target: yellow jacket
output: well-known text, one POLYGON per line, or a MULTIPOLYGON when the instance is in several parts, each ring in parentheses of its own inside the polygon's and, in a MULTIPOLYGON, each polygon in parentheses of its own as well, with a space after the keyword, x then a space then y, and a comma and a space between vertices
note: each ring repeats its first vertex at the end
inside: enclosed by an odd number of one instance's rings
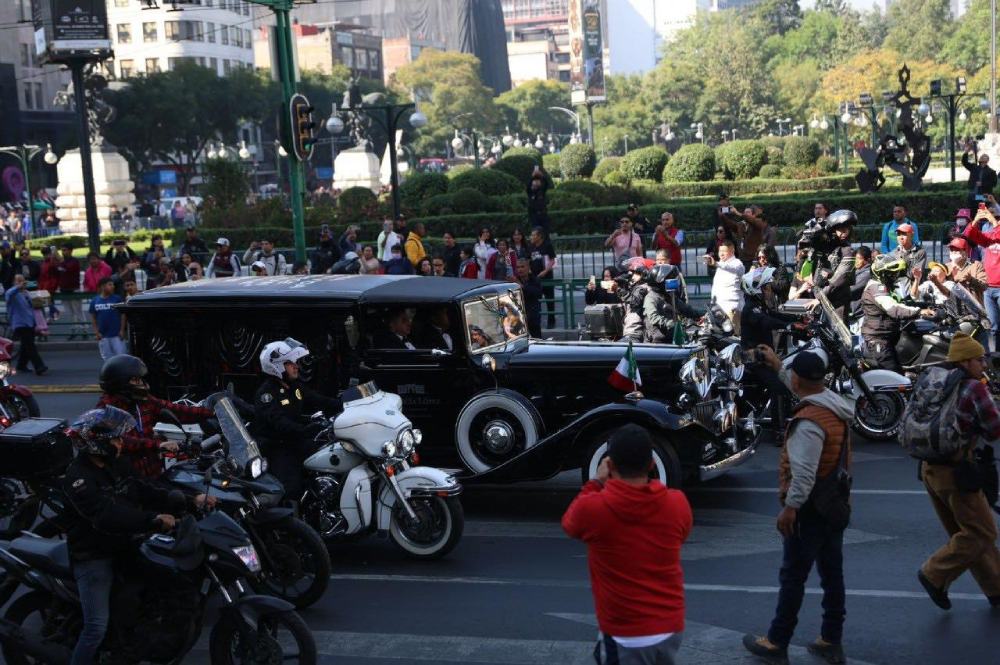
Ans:
POLYGON ((420 236, 413 232, 410 232, 404 246, 406 256, 415 268, 421 260, 427 256, 420 236))

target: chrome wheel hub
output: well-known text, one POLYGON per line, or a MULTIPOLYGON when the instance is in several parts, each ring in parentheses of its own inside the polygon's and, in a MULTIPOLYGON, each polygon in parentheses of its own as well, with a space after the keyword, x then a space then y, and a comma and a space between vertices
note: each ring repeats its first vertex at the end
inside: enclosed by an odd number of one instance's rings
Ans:
POLYGON ((491 453, 500 455, 508 453, 513 449, 515 442, 515 434, 511 426, 503 420, 493 420, 486 424, 483 430, 483 444, 491 453))

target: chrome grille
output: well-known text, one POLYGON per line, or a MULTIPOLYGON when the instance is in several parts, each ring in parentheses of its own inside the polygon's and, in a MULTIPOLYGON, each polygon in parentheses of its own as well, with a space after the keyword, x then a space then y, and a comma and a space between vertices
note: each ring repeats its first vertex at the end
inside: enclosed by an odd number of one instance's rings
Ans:
POLYGON ((706 428, 714 431, 716 427, 714 421, 714 416, 720 407, 720 401, 717 399, 699 403, 692 408, 692 415, 693 419, 701 424, 706 428))

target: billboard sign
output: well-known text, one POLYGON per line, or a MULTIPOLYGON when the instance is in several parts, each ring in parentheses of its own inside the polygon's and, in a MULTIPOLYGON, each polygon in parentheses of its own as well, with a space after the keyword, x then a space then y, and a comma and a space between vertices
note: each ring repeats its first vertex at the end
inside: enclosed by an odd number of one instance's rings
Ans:
POLYGON ((111 43, 107 18, 106 0, 33 0, 33 15, 35 31, 35 50, 44 62, 58 62, 67 57, 103 58, 111 54, 111 43))
POLYGON ((606 95, 603 55, 603 43, 602 26, 599 0, 570 0, 568 16, 569 28, 571 76, 571 100, 573 104, 581 104, 606 101, 606 95))

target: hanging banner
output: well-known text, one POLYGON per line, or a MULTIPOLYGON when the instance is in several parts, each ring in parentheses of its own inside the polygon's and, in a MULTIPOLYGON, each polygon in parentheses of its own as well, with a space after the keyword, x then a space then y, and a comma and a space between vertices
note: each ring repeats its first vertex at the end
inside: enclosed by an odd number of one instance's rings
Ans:
POLYGON ((44 62, 59 62, 61 58, 82 56, 107 57, 111 52, 111 43, 107 19, 107 8, 105 0, 33 0, 33 16, 36 52, 44 62))
POLYGON ((603 36, 599 0, 569 0, 568 14, 570 49, 571 81, 571 101, 574 105, 606 101, 606 94, 603 56, 603 36))

